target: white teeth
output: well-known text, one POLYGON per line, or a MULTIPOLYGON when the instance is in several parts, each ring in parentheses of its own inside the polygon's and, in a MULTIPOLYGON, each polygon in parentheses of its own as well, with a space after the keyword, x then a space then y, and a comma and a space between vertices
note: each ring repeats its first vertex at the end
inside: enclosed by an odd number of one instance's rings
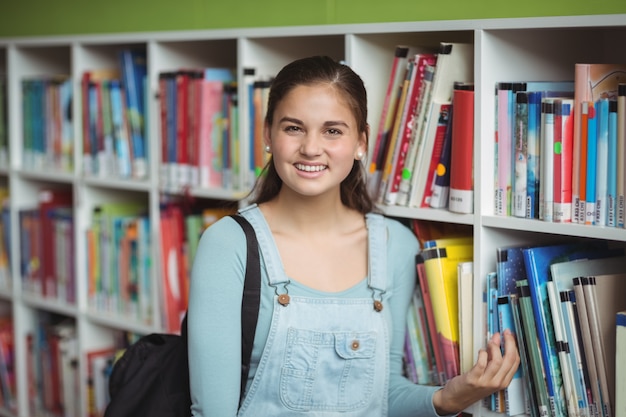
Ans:
POLYGON ((305 171, 308 172, 318 172, 326 169, 327 167, 324 165, 315 165, 315 166, 300 164, 295 164, 295 167, 299 170, 305 171))

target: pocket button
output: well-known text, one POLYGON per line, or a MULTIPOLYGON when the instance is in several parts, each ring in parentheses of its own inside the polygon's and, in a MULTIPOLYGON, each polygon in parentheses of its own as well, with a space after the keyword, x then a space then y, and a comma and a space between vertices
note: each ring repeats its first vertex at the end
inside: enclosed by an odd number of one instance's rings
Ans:
POLYGON ((360 345, 360 344, 358 340, 353 340, 351 346, 352 350, 354 350, 355 351, 359 349, 360 345))

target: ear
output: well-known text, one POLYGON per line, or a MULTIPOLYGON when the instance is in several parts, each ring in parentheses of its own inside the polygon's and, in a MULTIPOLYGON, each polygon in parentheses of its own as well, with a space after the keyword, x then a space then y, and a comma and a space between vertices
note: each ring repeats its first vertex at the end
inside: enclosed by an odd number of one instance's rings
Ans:
POLYGON ((270 126, 266 123, 264 123, 263 134, 263 141, 265 146, 267 147, 267 146, 271 147, 270 128, 270 126))

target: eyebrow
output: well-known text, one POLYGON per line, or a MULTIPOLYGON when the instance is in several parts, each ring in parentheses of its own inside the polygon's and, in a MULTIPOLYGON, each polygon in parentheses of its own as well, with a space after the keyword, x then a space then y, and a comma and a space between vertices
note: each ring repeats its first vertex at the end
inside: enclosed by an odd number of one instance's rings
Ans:
MULTIPOLYGON (((292 123, 300 125, 304 124, 300 119, 288 117, 284 117, 279 120, 279 123, 292 123)), ((332 121, 327 121, 322 124, 327 127, 330 126, 335 126, 339 125, 347 127, 349 127, 349 126, 346 122, 340 121, 334 121, 330 120, 332 121)))

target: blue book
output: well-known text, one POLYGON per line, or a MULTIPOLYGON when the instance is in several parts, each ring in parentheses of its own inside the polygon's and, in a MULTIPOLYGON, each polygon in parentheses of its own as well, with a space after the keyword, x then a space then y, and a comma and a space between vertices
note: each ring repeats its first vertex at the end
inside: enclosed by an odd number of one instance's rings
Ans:
POLYGON ((534 316, 537 326, 537 335, 544 367, 546 383, 551 406, 551 415, 557 417, 563 417, 567 415, 563 390, 563 383, 559 362, 554 331, 548 296, 547 283, 550 278, 550 265, 554 263, 569 261, 577 259, 589 259, 606 257, 608 253, 606 241, 586 243, 558 244, 554 245, 534 247, 523 250, 534 316))
MULTIPOLYGON (((437 166, 435 175, 432 195, 429 204, 433 208, 444 208, 448 206, 450 186, 450 170, 452 143, 452 123, 448 123, 446 129, 441 155, 437 166)), ((448 112, 448 120, 453 120, 453 105, 450 105, 448 112)))
POLYGON ((618 159, 617 129, 618 125, 617 100, 609 100, 608 127, 608 148, 607 177, 607 196, 606 200, 607 218, 606 225, 612 227, 617 226, 617 181, 618 159))
POLYGON ((126 178, 130 177, 132 170, 130 156, 130 139, 127 134, 125 126, 124 105, 122 95, 121 83, 117 80, 110 80, 110 94, 111 116, 113 127, 113 143, 115 151, 116 173, 119 177, 126 178))
POLYGON ((595 220, 596 182, 597 145, 597 116, 595 110, 594 102, 583 102, 583 113, 587 112, 588 116, 587 131, 587 164, 586 187, 586 199, 585 220, 585 224, 589 225, 593 225, 595 220))
POLYGON ((526 217, 536 219, 539 217, 539 202, 540 180, 539 172, 541 153, 540 149, 541 125, 541 108, 542 92, 528 92, 528 111, 527 134, 527 198, 526 217))
POLYGON ((517 292, 516 287, 516 282, 521 279, 526 279, 526 270, 523 251, 528 246, 508 246, 506 247, 500 247, 496 249, 496 266, 498 289, 499 296, 514 294, 517 292))
MULTIPOLYGON (((525 413, 526 409, 526 405, 524 389, 524 382, 522 372, 522 367, 519 366, 508 387, 504 389, 505 403, 505 410, 508 416, 516 416, 525 413)), ((511 300, 511 295, 498 296, 497 303, 497 312, 500 331, 508 329, 514 334, 516 334, 516 326, 514 321, 511 300)), ((504 342, 502 338, 502 350, 504 353, 504 342)))
POLYGON ((607 211, 606 202, 607 196, 608 174, 608 160, 609 156, 608 151, 608 132, 609 106, 607 98, 602 98, 596 101, 597 136, 596 139, 596 175, 595 212, 594 225, 606 226, 607 211))
POLYGON ((132 173, 134 177, 143 178, 147 175, 147 162, 145 136, 144 128, 145 122, 144 96, 145 96, 144 86, 147 75, 147 62, 145 50, 129 49, 124 49, 119 53, 119 57, 121 68, 122 82, 125 94, 126 112, 131 138, 132 153, 133 157, 132 166, 132 173))

